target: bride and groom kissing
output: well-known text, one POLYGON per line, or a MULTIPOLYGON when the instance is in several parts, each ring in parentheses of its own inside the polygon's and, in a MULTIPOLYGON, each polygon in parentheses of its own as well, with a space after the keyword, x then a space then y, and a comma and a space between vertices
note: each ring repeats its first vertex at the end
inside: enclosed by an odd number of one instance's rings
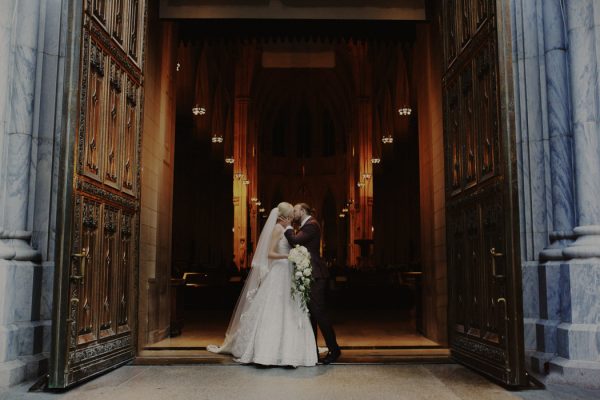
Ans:
POLYGON ((236 362, 269 366, 315 366, 318 362, 329 364, 336 361, 341 353, 334 331, 326 311, 325 294, 329 273, 319 254, 321 230, 317 220, 312 216, 313 211, 306 203, 300 203, 294 206, 289 203, 283 202, 271 211, 262 231, 252 260, 250 272, 242 290, 227 330, 224 342, 221 346, 209 345, 206 350, 216 353, 231 354, 236 362), (304 246, 310 254, 310 263, 312 267, 312 283, 310 287, 308 306, 309 315, 304 311, 300 297, 292 295, 292 284, 295 266, 288 260, 290 250, 296 246, 304 246), (319 360, 316 340, 317 326, 321 331, 329 351, 326 356, 319 360), (292 228, 292 221, 300 226, 296 231, 292 228))

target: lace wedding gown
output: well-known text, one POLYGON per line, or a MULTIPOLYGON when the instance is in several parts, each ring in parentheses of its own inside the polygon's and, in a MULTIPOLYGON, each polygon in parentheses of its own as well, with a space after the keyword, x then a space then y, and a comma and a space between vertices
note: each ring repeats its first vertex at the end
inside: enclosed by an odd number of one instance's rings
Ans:
MULTIPOLYGON (((317 362, 317 356, 315 339, 308 315, 301 310, 300 302, 291 295, 291 288, 293 265, 286 259, 271 261, 269 272, 254 293, 248 292, 247 296, 250 303, 245 311, 240 317, 238 329, 234 332, 230 333, 222 347, 211 345, 206 348, 211 352, 233 354, 235 362, 246 363, 254 363, 263 365, 290 366, 314 366, 317 362)), ((282 236, 277 245, 277 254, 289 254, 290 246, 286 238, 282 236)))

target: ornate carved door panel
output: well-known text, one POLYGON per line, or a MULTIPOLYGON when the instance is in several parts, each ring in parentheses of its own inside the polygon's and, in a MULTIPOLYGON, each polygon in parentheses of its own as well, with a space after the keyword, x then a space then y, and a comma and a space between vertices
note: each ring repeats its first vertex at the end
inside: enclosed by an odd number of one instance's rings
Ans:
POLYGON ((68 111, 66 141, 63 154, 67 160, 63 173, 59 218, 59 245, 55 291, 54 332, 49 387, 63 388, 122 364, 135 356, 136 281, 138 260, 139 186, 143 67, 141 39, 144 35, 145 3, 137 0, 87 0, 74 2, 71 11, 72 25, 79 34, 71 34, 71 82, 79 88, 66 96, 73 109, 68 111))
POLYGON ((446 175, 446 210, 449 286, 449 337, 453 356, 458 360, 508 385, 523 385, 526 380, 523 361, 522 317, 518 230, 517 193, 515 173, 514 130, 510 122, 511 115, 510 60, 506 60, 506 53, 510 54, 510 47, 504 49, 507 28, 502 21, 506 13, 506 0, 443 0, 442 5, 443 37, 445 68, 443 80, 444 124, 446 175))

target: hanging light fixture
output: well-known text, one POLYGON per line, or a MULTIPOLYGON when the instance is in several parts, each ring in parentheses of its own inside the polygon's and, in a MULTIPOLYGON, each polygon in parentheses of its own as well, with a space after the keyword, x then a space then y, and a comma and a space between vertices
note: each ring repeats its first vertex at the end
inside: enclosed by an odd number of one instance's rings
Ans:
POLYGON ((206 110, 204 107, 200 107, 197 103, 192 109, 192 110, 193 115, 197 116, 200 115, 204 115, 206 114, 206 110))
POLYGON ((412 111, 412 109, 407 105, 403 105, 402 107, 398 109, 398 112, 400 116, 407 116, 411 115, 412 111))
POLYGON ((350 210, 346 207, 345 206, 342 210, 342 213, 348 213, 349 211, 350 210))
POLYGON ((389 134, 385 136, 383 136, 382 141, 385 144, 392 144, 394 141, 393 135, 389 134))
POLYGON ((223 141, 223 137, 224 136, 215 134, 212 138, 212 143, 222 143, 223 141))
POLYGON ((371 161, 372 164, 379 164, 381 161, 381 159, 379 158, 372 158, 371 161))
POLYGON ((228 164, 233 164, 235 160, 234 159, 233 157, 227 157, 226 159, 225 157, 225 162, 228 164))
POLYGON ((340 213, 339 216, 339 218, 345 218, 346 216, 346 214, 342 213, 340 213))

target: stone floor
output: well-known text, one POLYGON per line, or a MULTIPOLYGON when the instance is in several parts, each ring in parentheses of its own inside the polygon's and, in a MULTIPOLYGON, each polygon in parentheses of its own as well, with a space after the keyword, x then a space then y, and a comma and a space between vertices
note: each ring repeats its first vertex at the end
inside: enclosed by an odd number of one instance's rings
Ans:
POLYGON ((340 365, 293 369, 273 368, 262 369, 248 366, 199 365, 185 366, 126 366, 61 394, 27 392, 29 385, 24 384, 4 391, 0 390, 0 400, 16 399, 39 400, 79 399, 94 400, 176 399, 245 400, 284 399, 288 400, 315 399, 365 400, 370 399, 428 399, 443 400, 448 399, 507 400, 511 399, 548 400, 562 399, 571 400, 579 399, 583 400, 600 399, 600 391, 592 391, 554 385, 546 390, 532 390, 517 392, 509 392, 463 367, 453 364, 412 365, 340 365))
MULTIPOLYGON (((390 346, 415 347, 429 347, 439 345, 417 332, 415 316, 410 313, 399 310, 353 309, 351 310, 336 310, 331 313, 332 322, 335 327, 338 343, 344 347, 367 346, 385 347, 390 346)), ((185 324, 181 335, 174 338, 168 338, 148 346, 146 348, 152 348, 205 347, 209 344, 218 344, 222 342, 231 316, 231 310, 198 310, 194 312, 190 311, 186 313, 185 324)), ((319 344, 324 346, 324 341, 319 334, 319 344)))

